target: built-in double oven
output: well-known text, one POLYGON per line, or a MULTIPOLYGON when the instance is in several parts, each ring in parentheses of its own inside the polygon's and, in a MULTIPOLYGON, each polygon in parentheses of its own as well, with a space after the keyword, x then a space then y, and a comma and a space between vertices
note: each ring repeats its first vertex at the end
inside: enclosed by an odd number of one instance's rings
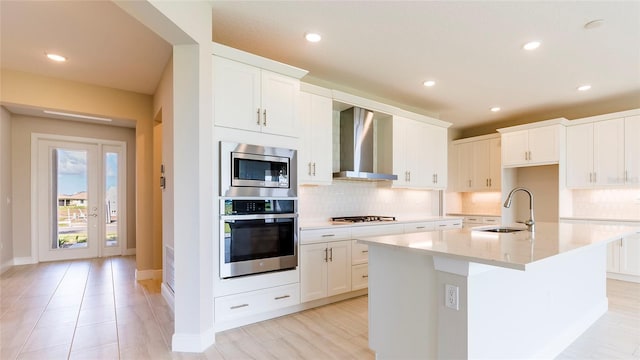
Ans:
POLYGON ((220 278, 228 278, 296 268, 298 263, 298 221, 296 167, 296 150, 235 143, 220 142, 220 233, 219 237, 220 249, 220 278))

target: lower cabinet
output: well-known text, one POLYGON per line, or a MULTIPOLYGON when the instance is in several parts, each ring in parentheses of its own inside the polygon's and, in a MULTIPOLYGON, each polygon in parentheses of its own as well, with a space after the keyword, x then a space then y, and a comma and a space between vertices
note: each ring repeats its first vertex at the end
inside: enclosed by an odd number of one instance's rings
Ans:
POLYGON ((352 287, 351 260, 351 240, 345 240, 326 243, 307 244, 300 246, 300 268, 301 272, 300 287, 300 298, 302 302, 310 301, 351 291, 352 287))
POLYGON ((610 275, 615 274, 625 276, 629 276, 630 279, 635 276, 635 281, 640 283, 640 233, 626 237, 611 243, 608 245, 607 264, 607 271, 610 275))
POLYGON ((355 265, 352 266, 352 290, 357 290, 364 289, 368 287, 368 262, 363 264, 355 265))
POLYGON ((300 295, 299 284, 292 284, 254 291, 226 296, 216 298, 214 302, 215 318, 216 323, 222 323, 234 320, 299 304, 300 302, 300 295))

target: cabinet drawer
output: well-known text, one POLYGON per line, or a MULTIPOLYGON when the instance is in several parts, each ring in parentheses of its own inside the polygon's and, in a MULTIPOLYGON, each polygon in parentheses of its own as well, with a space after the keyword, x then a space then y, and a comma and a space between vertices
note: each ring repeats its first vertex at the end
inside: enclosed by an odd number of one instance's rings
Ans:
POLYGON ((435 228, 435 223, 434 221, 430 221, 428 222, 424 222, 414 223, 404 224, 404 233, 425 232, 429 231, 433 231, 435 228))
POLYGON ((290 306, 296 305, 300 303, 299 294, 299 284, 291 284, 282 286, 255 291, 216 298, 214 302, 215 314, 215 322, 223 322, 238 319, 290 306))
POLYGON ((351 228, 345 228, 335 227, 337 228, 318 229, 314 229, 304 230, 300 231, 300 240, 301 244, 310 243, 335 241, 351 239, 351 228))
POLYGON ((436 224, 435 230, 444 230, 451 229, 462 228, 462 220, 460 219, 457 219, 453 220, 445 220, 437 221, 436 224))
POLYGON ((353 265, 359 264, 363 264, 368 262, 368 246, 365 244, 358 243, 357 240, 352 240, 352 251, 351 253, 352 257, 351 261, 353 265))
POLYGON ((482 224, 483 222, 483 218, 478 216, 465 216, 463 220, 464 224, 482 224))
POLYGON ((482 219, 482 223, 484 224, 488 224, 497 225, 501 223, 501 218, 499 217, 483 217, 482 219))
POLYGON ((370 225, 353 227, 351 234, 352 238, 357 239, 358 237, 373 236, 379 236, 395 234, 400 234, 404 232, 404 225, 400 224, 388 224, 384 225, 370 225))
POLYGON ((352 268, 352 289, 353 291, 366 288, 368 287, 368 264, 362 264, 358 265, 354 265, 352 268))

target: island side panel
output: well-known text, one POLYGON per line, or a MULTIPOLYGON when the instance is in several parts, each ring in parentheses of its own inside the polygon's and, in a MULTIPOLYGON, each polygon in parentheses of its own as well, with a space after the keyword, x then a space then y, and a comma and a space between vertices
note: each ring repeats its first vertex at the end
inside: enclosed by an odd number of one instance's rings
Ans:
POLYGON ((433 263, 433 257, 411 251, 412 250, 369 244, 369 346, 376 354, 376 360, 408 358, 433 359, 437 357, 437 278, 433 263))
POLYGON ((498 268, 468 277, 468 357, 473 358, 553 358, 568 346, 594 322, 607 311, 606 282, 606 243, 567 253, 532 264, 524 271, 498 268))

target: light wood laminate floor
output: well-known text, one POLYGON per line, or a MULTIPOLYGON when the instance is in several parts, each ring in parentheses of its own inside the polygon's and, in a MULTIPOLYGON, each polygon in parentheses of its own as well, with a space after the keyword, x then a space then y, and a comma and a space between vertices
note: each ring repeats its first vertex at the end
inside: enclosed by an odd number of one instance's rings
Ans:
MULTIPOLYGON (((77 261, 46 263, 14 267, 0 276, 0 359, 247 359, 374 359, 374 354, 367 347, 367 296, 361 297, 220 333, 216 337, 216 344, 202 354, 172 353, 170 347, 173 324, 172 313, 160 295, 158 281, 134 281, 135 260, 132 256, 77 261)), ((608 291, 610 310, 558 358, 564 359, 640 359, 640 284, 608 280, 608 291)))

